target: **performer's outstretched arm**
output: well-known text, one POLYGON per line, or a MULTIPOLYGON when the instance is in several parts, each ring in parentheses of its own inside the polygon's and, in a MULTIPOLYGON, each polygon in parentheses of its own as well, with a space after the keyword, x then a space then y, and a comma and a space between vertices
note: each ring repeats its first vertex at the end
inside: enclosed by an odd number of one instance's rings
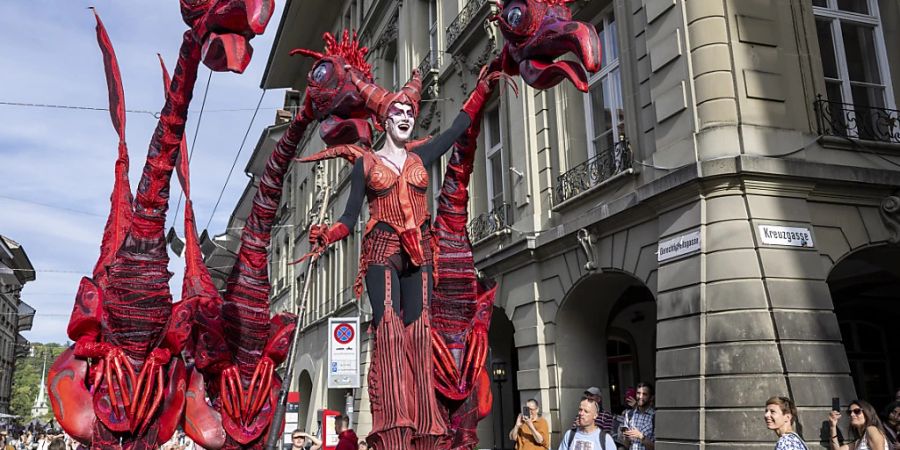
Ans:
POLYGON ((343 213, 339 220, 335 224, 330 227, 326 225, 314 225, 310 228, 309 235, 309 241, 314 245, 318 245, 323 247, 345 238, 353 228, 358 219, 365 196, 365 187, 364 158, 361 157, 356 159, 350 174, 351 187, 348 200, 343 213))
POLYGON ((471 123, 472 119, 465 111, 460 111, 450 127, 429 141, 417 147, 413 150, 421 159, 424 166, 427 167, 448 151, 453 145, 465 132, 471 123))
POLYGON ((423 164, 427 167, 450 149, 456 141, 464 135, 471 124, 476 120, 480 120, 486 101, 496 85, 499 77, 496 72, 489 72, 485 67, 476 86, 464 104, 459 114, 448 129, 428 142, 412 150, 422 159, 423 164))
POLYGON ((352 230, 358 219, 365 196, 365 185, 364 158, 358 158, 354 164, 350 174, 351 186, 347 203, 343 213, 338 221, 346 226, 348 230, 352 230))

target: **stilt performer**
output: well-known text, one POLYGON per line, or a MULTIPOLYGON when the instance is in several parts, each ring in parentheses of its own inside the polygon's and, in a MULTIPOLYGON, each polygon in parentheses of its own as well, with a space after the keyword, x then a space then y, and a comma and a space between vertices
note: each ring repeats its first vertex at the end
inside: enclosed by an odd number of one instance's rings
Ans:
MULTIPOLYGON (((398 93, 390 93, 373 84, 362 82, 350 67, 348 73, 368 106, 387 131, 386 147, 374 154, 367 146, 338 145, 302 160, 308 161, 342 156, 354 163, 349 201, 341 220, 331 227, 316 227, 309 232, 312 243, 320 248, 347 236, 355 223, 364 195, 368 196, 371 218, 365 229, 360 278, 364 277, 373 309, 376 329, 374 355, 368 382, 373 414, 373 430, 369 440, 377 449, 412 448, 475 448, 475 426, 490 410, 490 387, 484 367, 493 290, 477 282, 471 248, 466 231, 468 187, 484 99, 489 94, 490 84, 484 70, 478 86, 464 107, 468 120, 458 117, 449 130, 422 148, 420 143, 411 143, 409 137, 418 108, 418 88, 416 77, 398 93), (438 156, 448 149, 453 140, 455 150, 449 161, 434 226, 431 230, 424 205, 428 165, 435 159, 422 158, 422 150, 437 148, 438 156), (419 424, 417 418, 430 418, 432 403, 425 395, 415 375, 433 370, 441 419, 419 424), (429 425, 443 421, 448 434, 440 438, 429 425), (415 353, 430 337, 433 345, 433 358, 427 358, 428 349, 415 353), (400 389, 413 386, 413 395, 404 397, 400 389), (429 326, 429 303, 434 309, 434 324, 429 326), (416 333, 419 320, 430 333, 416 333)), ((599 39, 591 26, 573 20, 564 0, 509 2, 496 17, 508 41, 499 58, 489 66, 512 75, 522 74, 527 84, 543 90, 569 78, 582 92, 587 90, 586 74, 577 63, 552 60, 569 51, 575 52, 591 72, 600 69, 599 39)), ((333 65, 314 65, 310 77, 310 87, 319 81, 317 76, 331 75, 333 65)))
POLYGON ((128 178, 128 156, 124 138, 125 115, 124 98, 116 58, 101 22, 97 19, 97 37, 103 53, 109 89, 111 118, 120 138, 110 213, 101 245, 101 253, 91 278, 82 278, 67 333, 76 343, 62 354, 52 365, 47 387, 56 418, 67 433, 94 449, 154 449, 170 438, 181 421, 184 404, 185 367, 180 355, 190 333, 194 303, 185 301, 173 305, 168 285, 169 275, 164 228, 169 196, 169 183, 183 137, 186 115, 201 58, 211 70, 241 72, 248 65, 251 49, 248 40, 264 30, 272 10, 272 1, 230 0, 182 1, 182 15, 191 29, 185 33, 173 79, 151 143, 137 195, 132 198, 128 178))

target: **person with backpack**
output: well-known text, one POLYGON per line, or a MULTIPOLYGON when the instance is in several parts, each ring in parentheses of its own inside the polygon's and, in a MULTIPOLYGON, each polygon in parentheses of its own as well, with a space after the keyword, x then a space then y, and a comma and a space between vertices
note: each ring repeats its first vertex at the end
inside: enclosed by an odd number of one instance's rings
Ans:
POLYGON ((600 410, 599 404, 592 398, 585 397, 580 401, 576 422, 576 428, 568 430, 564 435, 563 439, 557 450, 616 450, 615 443, 610 435, 598 427, 595 422, 600 410))

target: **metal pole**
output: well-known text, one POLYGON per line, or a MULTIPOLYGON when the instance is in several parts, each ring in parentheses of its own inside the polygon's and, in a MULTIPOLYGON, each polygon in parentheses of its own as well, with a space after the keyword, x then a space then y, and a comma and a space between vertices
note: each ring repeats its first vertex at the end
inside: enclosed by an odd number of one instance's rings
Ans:
MULTIPOLYGON (((265 446, 265 450, 278 450, 282 447, 281 443, 282 439, 281 426, 285 416, 288 395, 292 382, 293 374, 303 315, 305 311, 307 298, 309 293, 310 281, 318 259, 319 254, 313 254, 308 262, 296 313, 297 317, 297 324, 291 344, 286 363, 284 379, 279 394, 278 399, 271 423, 265 446)), ((326 185, 319 208, 316 223, 319 224, 323 223, 332 187, 326 185)))

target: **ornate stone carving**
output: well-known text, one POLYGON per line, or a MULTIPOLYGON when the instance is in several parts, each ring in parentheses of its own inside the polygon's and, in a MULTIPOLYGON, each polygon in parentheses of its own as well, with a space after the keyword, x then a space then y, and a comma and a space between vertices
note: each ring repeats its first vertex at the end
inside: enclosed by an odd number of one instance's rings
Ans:
POLYGON ((882 219, 889 234, 888 240, 893 244, 900 244, 900 191, 893 194, 895 195, 887 196, 881 203, 881 207, 879 211, 882 219))
POLYGON ((593 252, 594 237, 586 228, 582 228, 577 231, 577 238, 585 254, 587 262, 584 267, 586 271, 592 272, 598 269, 593 252))
POLYGON ((397 41, 399 32, 398 23, 398 15, 395 14, 371 48, 371 52, 375 52, 383 49, 388 43, 397 41))

